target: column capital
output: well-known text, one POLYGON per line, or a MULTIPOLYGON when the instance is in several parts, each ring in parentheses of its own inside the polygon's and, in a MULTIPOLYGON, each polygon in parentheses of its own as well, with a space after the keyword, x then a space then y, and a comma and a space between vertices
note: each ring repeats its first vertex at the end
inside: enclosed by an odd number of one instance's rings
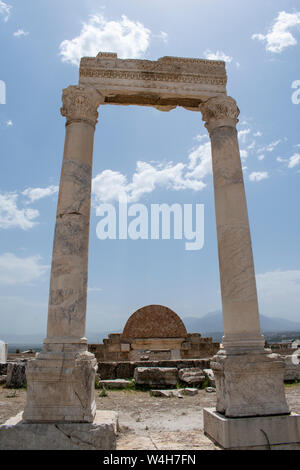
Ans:
POLYGON ((95 126, 98 118, 98 107, 101 102, 101 96, 93 87, 75 86, 70 86, 63 90, 62 99, 63 104, 61 111, 62 116, 67 118, 67 125, 75 121, 85 121, 95 126))
POLYGON ((209 132, 213 131, 215 128, 224 126, 235 127, 238 122, 238 118, 240 111, 237 106, 236 102, 232 97, 226 96, 218 96, 209 99, 203 103, 199 106, 205 125, 209 132))

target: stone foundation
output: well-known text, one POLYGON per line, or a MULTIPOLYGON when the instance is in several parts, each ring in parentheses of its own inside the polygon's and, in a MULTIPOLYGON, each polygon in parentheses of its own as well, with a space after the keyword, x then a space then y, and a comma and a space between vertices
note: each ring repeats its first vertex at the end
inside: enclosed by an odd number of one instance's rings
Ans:
POLYGON ((117 413, 110 411, 105 411, 101 410, 96 412, 95 418, 92 423, 27 423, 22 420, 22 412, 13 418, 9 419, 4 425, 0 426, 0 450, 114 450, 116 447, 116 434, 118 430, 118 420, 117 413))
POLYGON ((203 409, 204 425, 204 433, 223 449, 240 450, 300 450, 300 415, 292 414, 291 415, 255 417, 247 418, 228 418, 217 412, 214 408, 203 409))

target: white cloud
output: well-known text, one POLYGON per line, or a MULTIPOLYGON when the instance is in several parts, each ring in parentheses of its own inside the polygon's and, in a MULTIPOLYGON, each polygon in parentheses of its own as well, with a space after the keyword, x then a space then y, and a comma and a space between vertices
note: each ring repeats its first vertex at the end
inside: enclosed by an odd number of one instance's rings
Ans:
POLYGON ((7 120, 6 123, 7 128, 8 127, 12 127, 13 125, 13 121, 11 120, 7 120))
POLYGON ((290 31, 292 29, 299 28, 300 24, 300 12, 290 13, 284 11, 280 11, 278 15, 273 24, 266 35, 262 34, 253 34, 251 39, 258 39, 258 40, 266 43, 266 50, 273 53, 281 53, 285 48, 296 45, 297 41, 290 31))
POLYGON ((208 49, 204 51, 204 57, 209 60, 224 61, 228 63, 231 63, 233 59, 233 58, 227 55, 222 51, 218 50, 215 52, 212 51, 208 49))
POLYGON ((12 8, 12 6, 8 5, 8 4, 1 0, 0 1, 0 16, 2 16, 4 17, 4 21, 7 22, 9 18, 10 12, 12 8))
POLYGON ((239 130, 238 135, 239 140, 243 143, 245 143, 247 139, 247 136, 250 134, 251 130, 250 128, 246 128, 246 129, 239 130))
POLYGON ((269 177, 268 172, 252 172, 249 176, 249 180, 253 182, 257 182, 267 178, 269 177))
POLYGON ((256 137, 261 137, 263 135, 261 131, 257 131, 257 132, 253 134, 255 138, 256 137))
POLYGON ((259 151, 259 152, 263 152, 265 151, 269 152, 273 152, 274 150, 282 141, 283 140, 279 139, 277 140, 272 142, 266 146, 260 148, 259 151))
POLYGON ((45 273, 49 270, 49 266, 41 264, 41 256, 32 256, 24 258, 20 258, 12 253, 5 253, 0 256, 0 284, 8 285, 25 284, 29 284, 42 278, 45 273))
POLYGON ((258 156, 258 160, 262 161, 263 159, 264 161, 265 156, 266 155, 262 154, 258 156))
POLYGON ((276 160, 279 162, 284 163, 282 162, 287 162, 288 160, 289 159, 285 159, 281 157, 277 157, 276 160))
POLYGON ((39 211, 35 209, 27 208, 17 208, 18 196, 16 193, 6 193, 4 194, 0 194, 0 227, 5 229, 18 227, 24 230, 31 228, 37 223, 33 221, 39 216, 39 211))
POLYGON ((13 36, 18 38, 20 37, 29 35, 29 32, 25 32, 23 29, 19 29, 13 33, 13 36))
MULTIPOLYGON (((151 31, 139 22, 130 21, 124 14, 119 21, 109 21, 101 14, 90 17, 88 22, 83 24, 80 34, 71 40, 64 40, 59 47, 62 61, 77 65, 79 64, 81 57, 88 56, 96 56, 100 51, 107 52, 116 52, 120 58, 139 58, 145 53, 149 46, 151 31)), ((162 40, 166 39, 165 33, 163 33, 162 40)))
POLYGON ((88 287, 88 292, 102 292, 103 290, 102 288, 96 287, 88 287))
POLYGON ((292 319, 299 322, 300 300, 300 270, 276 270, 256 275, 258 293, 261 313, 273 316, 292 319))
POLYGON ((45 197, 47 197, 57 193, 58 191, 58 186, 51 185, 51 186, 44 188, 29 188, 25 189, 22 193, 22 195, 28 197, 29 201, 29 202, 33 202, 45 197))
POLYGON ((248 151, 244 149, 241 149, 240 152, 241 159, 247 159, 248 157, 248 151))
POLYGON ((158 186, 167 189, 171 189, 176 191, 190 189, 196 191, 202 190, 207 184, 202 180, 211 172, 211 149, 209 141, 200 145, 191 151, 186 162, 173 163, 173 162, 162 163, 154 162, 150 163, 141 161, 137 162, 136 169, 129 183, 127 177, 119 172, 108 169, 96 175, 93 181, 93 193, 96 205, 103 202, 110 202, 125 196, 129 202, 135 202, 140 200, 144 195, 152 193, 158 186))
POLYGON ((289 158, 288 168, 292 168, 300 164, 300 154, 295 154, 289 158))
POLYGON ((167 43, 168 41, 168 34, 165 32, 163 31, 162 30, 158 36, 164 43, 167 43))

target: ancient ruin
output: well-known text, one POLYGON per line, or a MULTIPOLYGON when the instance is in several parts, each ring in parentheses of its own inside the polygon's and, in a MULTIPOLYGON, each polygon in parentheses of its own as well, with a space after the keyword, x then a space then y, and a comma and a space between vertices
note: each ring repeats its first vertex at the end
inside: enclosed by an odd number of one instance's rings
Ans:
POLYGON ((103 340, 103 344, 90 344, 89 349, 95 356, 98 362, 109 361, 173 360, 180 359, 193 359, 208 358, 214 355, 219 349, 219 343, 213 342, 211 338, 202 338, 200 333, 196 333, 188 334, 183 322, 177 314, 169 308, 161 305, 150 305, 139 309, 131 315, 126 324, 122 333, 118 334, 114 333, 110 334, 108 338, 103 340))
POLYGON ((5 363, 7 362, 7 358, 8 346, 4 341, 0 340, 0 363, 5 363))
MULTIPOLYGON (((44 435, 43 449, 61 441, 49 439, 54 433, 53 423, 61 423, 72 435, 72 429, 89 439, 92 423, 99 432, 98 448, 113 448, 115 444, 113 421, 105 427, 96 411, 94 396, 94 382, 96 370, 96 360, 93 354, 88 352, 85 331, 92 166, 94 133, 98 117, 98 107, 109 105, 135 105, 152 106, 161 111, 169 111, 178 106, 201 113, 211 140, 217 232, 224 330, 223 345, 211 364, 216 377, 217 399, 217 410, 204 410, 204 429, 207 434, 226 448, 247 447, 265 447, 266 434, 270 444, 287 448, 296 447, 300 440, 300 416, 291 415, 285 398, 283 381, 284 365, 278 356, 264 349, 265 340, 261 333, 251 241, 243 177, 236 126, 238 122, 239 110, 235 100, 226 94, 227 79, 224 62, 188 58, 164 57, 156 61, 119 59, 115 53, 99 53, 97 57, 81 59, 79 85, 71 86, 63 91, 62 115, 66 118, 66 134, 58 203, 52 263, 47 334, 42 352, 27 365, 28 396, 22 422, 20 417, 0 429, 6 435, 6 448, 26 447, 39 448, 44 435), (30 444, 27 437, 26 427, 31 433, 30 444), (48 432, 40 433, 41 426, 48 432)), ((199 114, 194 117, 200 120, 199 114)))

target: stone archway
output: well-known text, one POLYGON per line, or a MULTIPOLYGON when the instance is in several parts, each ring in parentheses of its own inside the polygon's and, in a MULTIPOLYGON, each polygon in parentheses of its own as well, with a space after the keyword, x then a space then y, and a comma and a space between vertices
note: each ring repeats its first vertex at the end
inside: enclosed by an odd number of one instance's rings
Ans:
POLYGON ((111 104, 152 106, 164 112, 179 106, 201 113, 211 140, 216 217, 224 330, 223 345, 213 364, 217 385, 217 411, 231 417, 283 414, 288 412, 283 386, 284 363, 264 350, 264 338, 261 334, 250 232, 236 125, 238 121, 239 111, 235 100, 226 94, 227 79, 224 62, 172 57, 164 57, 155 61, 118 59, 116 54, 101 53, 95 58, 81 59, 79 85, 69 87, 63 91, 62 115, 66 117, 66 135, 58 203, 52 263, 47 333, 42 352, 28 365, 28 399, 24 414, 24 420, 37 422, 54 421, 62 422, 75 421, 92 422, 95 415, 93 388, 96 365, 93 354, 88 353, 85 331, 92 163, 94 132, 98 117, 98 107, 111 104))

